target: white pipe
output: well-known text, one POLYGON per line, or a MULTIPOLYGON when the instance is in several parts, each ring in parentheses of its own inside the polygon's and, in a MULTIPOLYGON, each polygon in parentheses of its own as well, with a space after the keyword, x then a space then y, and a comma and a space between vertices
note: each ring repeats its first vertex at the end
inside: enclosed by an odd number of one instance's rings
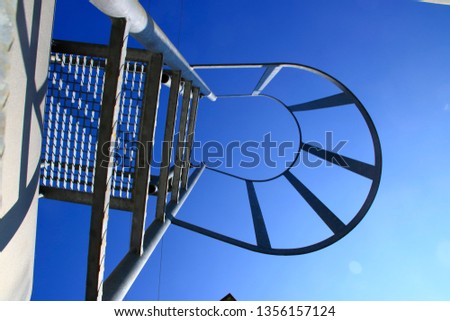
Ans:
POLYGON ((450 0, 420 0, 418 1, 425 2, 435 4, 450 5, 450 0))
POLYGON ((156 23, 140 4, 138 0, 89 0, 92 4, 105 14, 111 17, 118 18, 126 18, 128 22, 132 36, 141 43, 144 47, 152 52, 158 53, 162 53, 166 64, 174 70, 180 70, 184 79, 192 81, 194 87, 200 87, 200 93, 213 101, 216 100, 216 97, 196 72, 185 59, 156 23))

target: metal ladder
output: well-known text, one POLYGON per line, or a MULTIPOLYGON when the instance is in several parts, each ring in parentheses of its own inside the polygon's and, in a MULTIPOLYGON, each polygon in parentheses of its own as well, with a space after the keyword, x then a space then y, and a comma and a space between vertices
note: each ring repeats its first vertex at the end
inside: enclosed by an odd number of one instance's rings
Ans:
POLYGON ((174 218, 203 171, 205 166, 198 167, 189 175, 191 167, 190 158, 194 135, 199 98, 203 95, 199 87, 193 85, 193 81, 185 78, 181 71, 164 69, 164 54, 135 49, 127 49, 128 28, 126 19, 113 18, 109 46, 53 40, 49 76, 49 92, 44 130, 47 134, 42 147, 42 157, 40 193, 47 198, 92 205, 91 215, 86 288, 86 300, 121 300, 126 294, 171 222, 167 217, 174 218), (129 251, 105 281, 104 272, 108 218, 110 208, 132 212, 132 225, 129 251), (159 176, 150 175, 160 94, 162 83, 170 86, 162 152, 162 160, 159 176), (117 148, 125 143, 120 141, 128 121, 133 122, 133 142, 137 145, 130 164, 120 164, 117 148), (125 111, 123 94, 129 82, 137 83, 136 73, 140 73, 138 99, 134 110, 125 111), (157 197, 154 220, 145 231, 148 210, 147 201, 149 196, 157 197), (178 139, 174 143, 176 119, 180 96, 182 96, 178 139), (172 162, 172 150, 176 158, 172 162), (88 122, 88 127, 81 128, 88 122))

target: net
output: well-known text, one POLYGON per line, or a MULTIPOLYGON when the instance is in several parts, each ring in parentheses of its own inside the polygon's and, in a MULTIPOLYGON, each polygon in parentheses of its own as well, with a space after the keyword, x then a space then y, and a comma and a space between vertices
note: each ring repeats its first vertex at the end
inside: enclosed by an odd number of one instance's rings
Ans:
MULTIPOLYGON (((106 58, 66 53, 52 52, 49 65, 48 84, 44 120, 44 134, 41 159, 41 185, 51 187, 89 193, 93 192, 98 131, 105 74, 106 58)), ((111 196, 130 199, 133 186, 140 118, 142 111, 143 94, 146 71, 146 64, 142 62, 126 61, 124 68, 118 121, 117 125, 117 138, 114 150, 114 161, 111 196)))

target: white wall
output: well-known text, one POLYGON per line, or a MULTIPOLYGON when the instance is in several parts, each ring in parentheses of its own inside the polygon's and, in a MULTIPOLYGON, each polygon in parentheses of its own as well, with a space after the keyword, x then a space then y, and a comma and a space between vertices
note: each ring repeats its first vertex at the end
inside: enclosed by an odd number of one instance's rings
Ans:
POLYGON ((32 288, 37 210, 37 192, 39 181, 39 165, 41 142, 40 120, 43 116, 45 97, 47 86, 46 82, 55 0, 1 0, 0 9, 0 196, 0 300, 25 300, 30 299, 32 288))

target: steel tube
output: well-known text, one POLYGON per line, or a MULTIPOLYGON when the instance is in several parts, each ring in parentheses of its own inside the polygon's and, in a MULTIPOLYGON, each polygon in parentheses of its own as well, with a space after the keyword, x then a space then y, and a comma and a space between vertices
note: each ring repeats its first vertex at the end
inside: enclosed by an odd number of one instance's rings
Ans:
POLYGON ((162 53, 164 57, 164 62, 174 70, 181 71, 183 79, 192 81, 194 87, 200 87, 200 93, 215 102, 216 97, 196 72, 190 65, 149 14, 145 10, 141 5, 138 0, 90 0, 90 2, 105 14, 111 17, 122 17, 127 19, 130 26, 130 34, 137 40, 147 49, 155 53, 162 53))

